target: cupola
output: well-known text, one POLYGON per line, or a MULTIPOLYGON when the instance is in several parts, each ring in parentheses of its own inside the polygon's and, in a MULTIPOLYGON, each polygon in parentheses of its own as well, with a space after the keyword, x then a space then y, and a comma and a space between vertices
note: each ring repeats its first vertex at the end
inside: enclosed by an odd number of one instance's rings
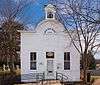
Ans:
POLYGON ((45 8, 45 18, 48 19, 55 19, 56 10, 54 5, 50 4, 48 4, 45 8))

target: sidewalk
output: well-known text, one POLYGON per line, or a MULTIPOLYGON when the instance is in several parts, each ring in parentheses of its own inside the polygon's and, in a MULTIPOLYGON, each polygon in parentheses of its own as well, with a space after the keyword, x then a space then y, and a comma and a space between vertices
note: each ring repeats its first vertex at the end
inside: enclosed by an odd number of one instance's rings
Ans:
POLYGON ((91 85, 100 85, 100 79, 99 79, 95 80, 95 82, 91 85))

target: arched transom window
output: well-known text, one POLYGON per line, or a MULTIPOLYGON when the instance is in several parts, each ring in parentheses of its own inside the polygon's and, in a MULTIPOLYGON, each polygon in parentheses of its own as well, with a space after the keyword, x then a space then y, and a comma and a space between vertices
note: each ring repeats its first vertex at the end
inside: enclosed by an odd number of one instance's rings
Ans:
POLYGON ((55 30, 51 28, 49 28, 45 30, 45 32, 46 34, 51 33, 55 33, 55 30))

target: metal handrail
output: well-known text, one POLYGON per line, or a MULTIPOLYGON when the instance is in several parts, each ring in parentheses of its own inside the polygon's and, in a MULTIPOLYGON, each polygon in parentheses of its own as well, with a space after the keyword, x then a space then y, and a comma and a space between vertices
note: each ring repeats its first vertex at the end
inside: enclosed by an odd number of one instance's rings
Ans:
POLYGON ((36 76, 37 83, 40 83, 42 80, 42 85, 43 85, 43 83, 45 79, 45 73, 40 74, 39 72, 36 76), (42 77, 42 78, 41 79, 41 77, 42 77))
POLYGON ((62 78, 60 79, 63 83, 65 79, 67 82, 68 78, 66 75, 65 75, 61 73, 56 72, 56 78, 58 81, 58 77, 62 78))

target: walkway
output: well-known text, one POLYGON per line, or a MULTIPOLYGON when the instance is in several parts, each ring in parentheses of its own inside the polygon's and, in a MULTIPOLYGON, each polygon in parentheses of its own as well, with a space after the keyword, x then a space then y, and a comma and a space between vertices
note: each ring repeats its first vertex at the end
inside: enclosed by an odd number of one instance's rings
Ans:
POLYGON ((98 80, 95 80, 94 84, 91 85, 100 85, 100 79, 96 79, 98 80))

